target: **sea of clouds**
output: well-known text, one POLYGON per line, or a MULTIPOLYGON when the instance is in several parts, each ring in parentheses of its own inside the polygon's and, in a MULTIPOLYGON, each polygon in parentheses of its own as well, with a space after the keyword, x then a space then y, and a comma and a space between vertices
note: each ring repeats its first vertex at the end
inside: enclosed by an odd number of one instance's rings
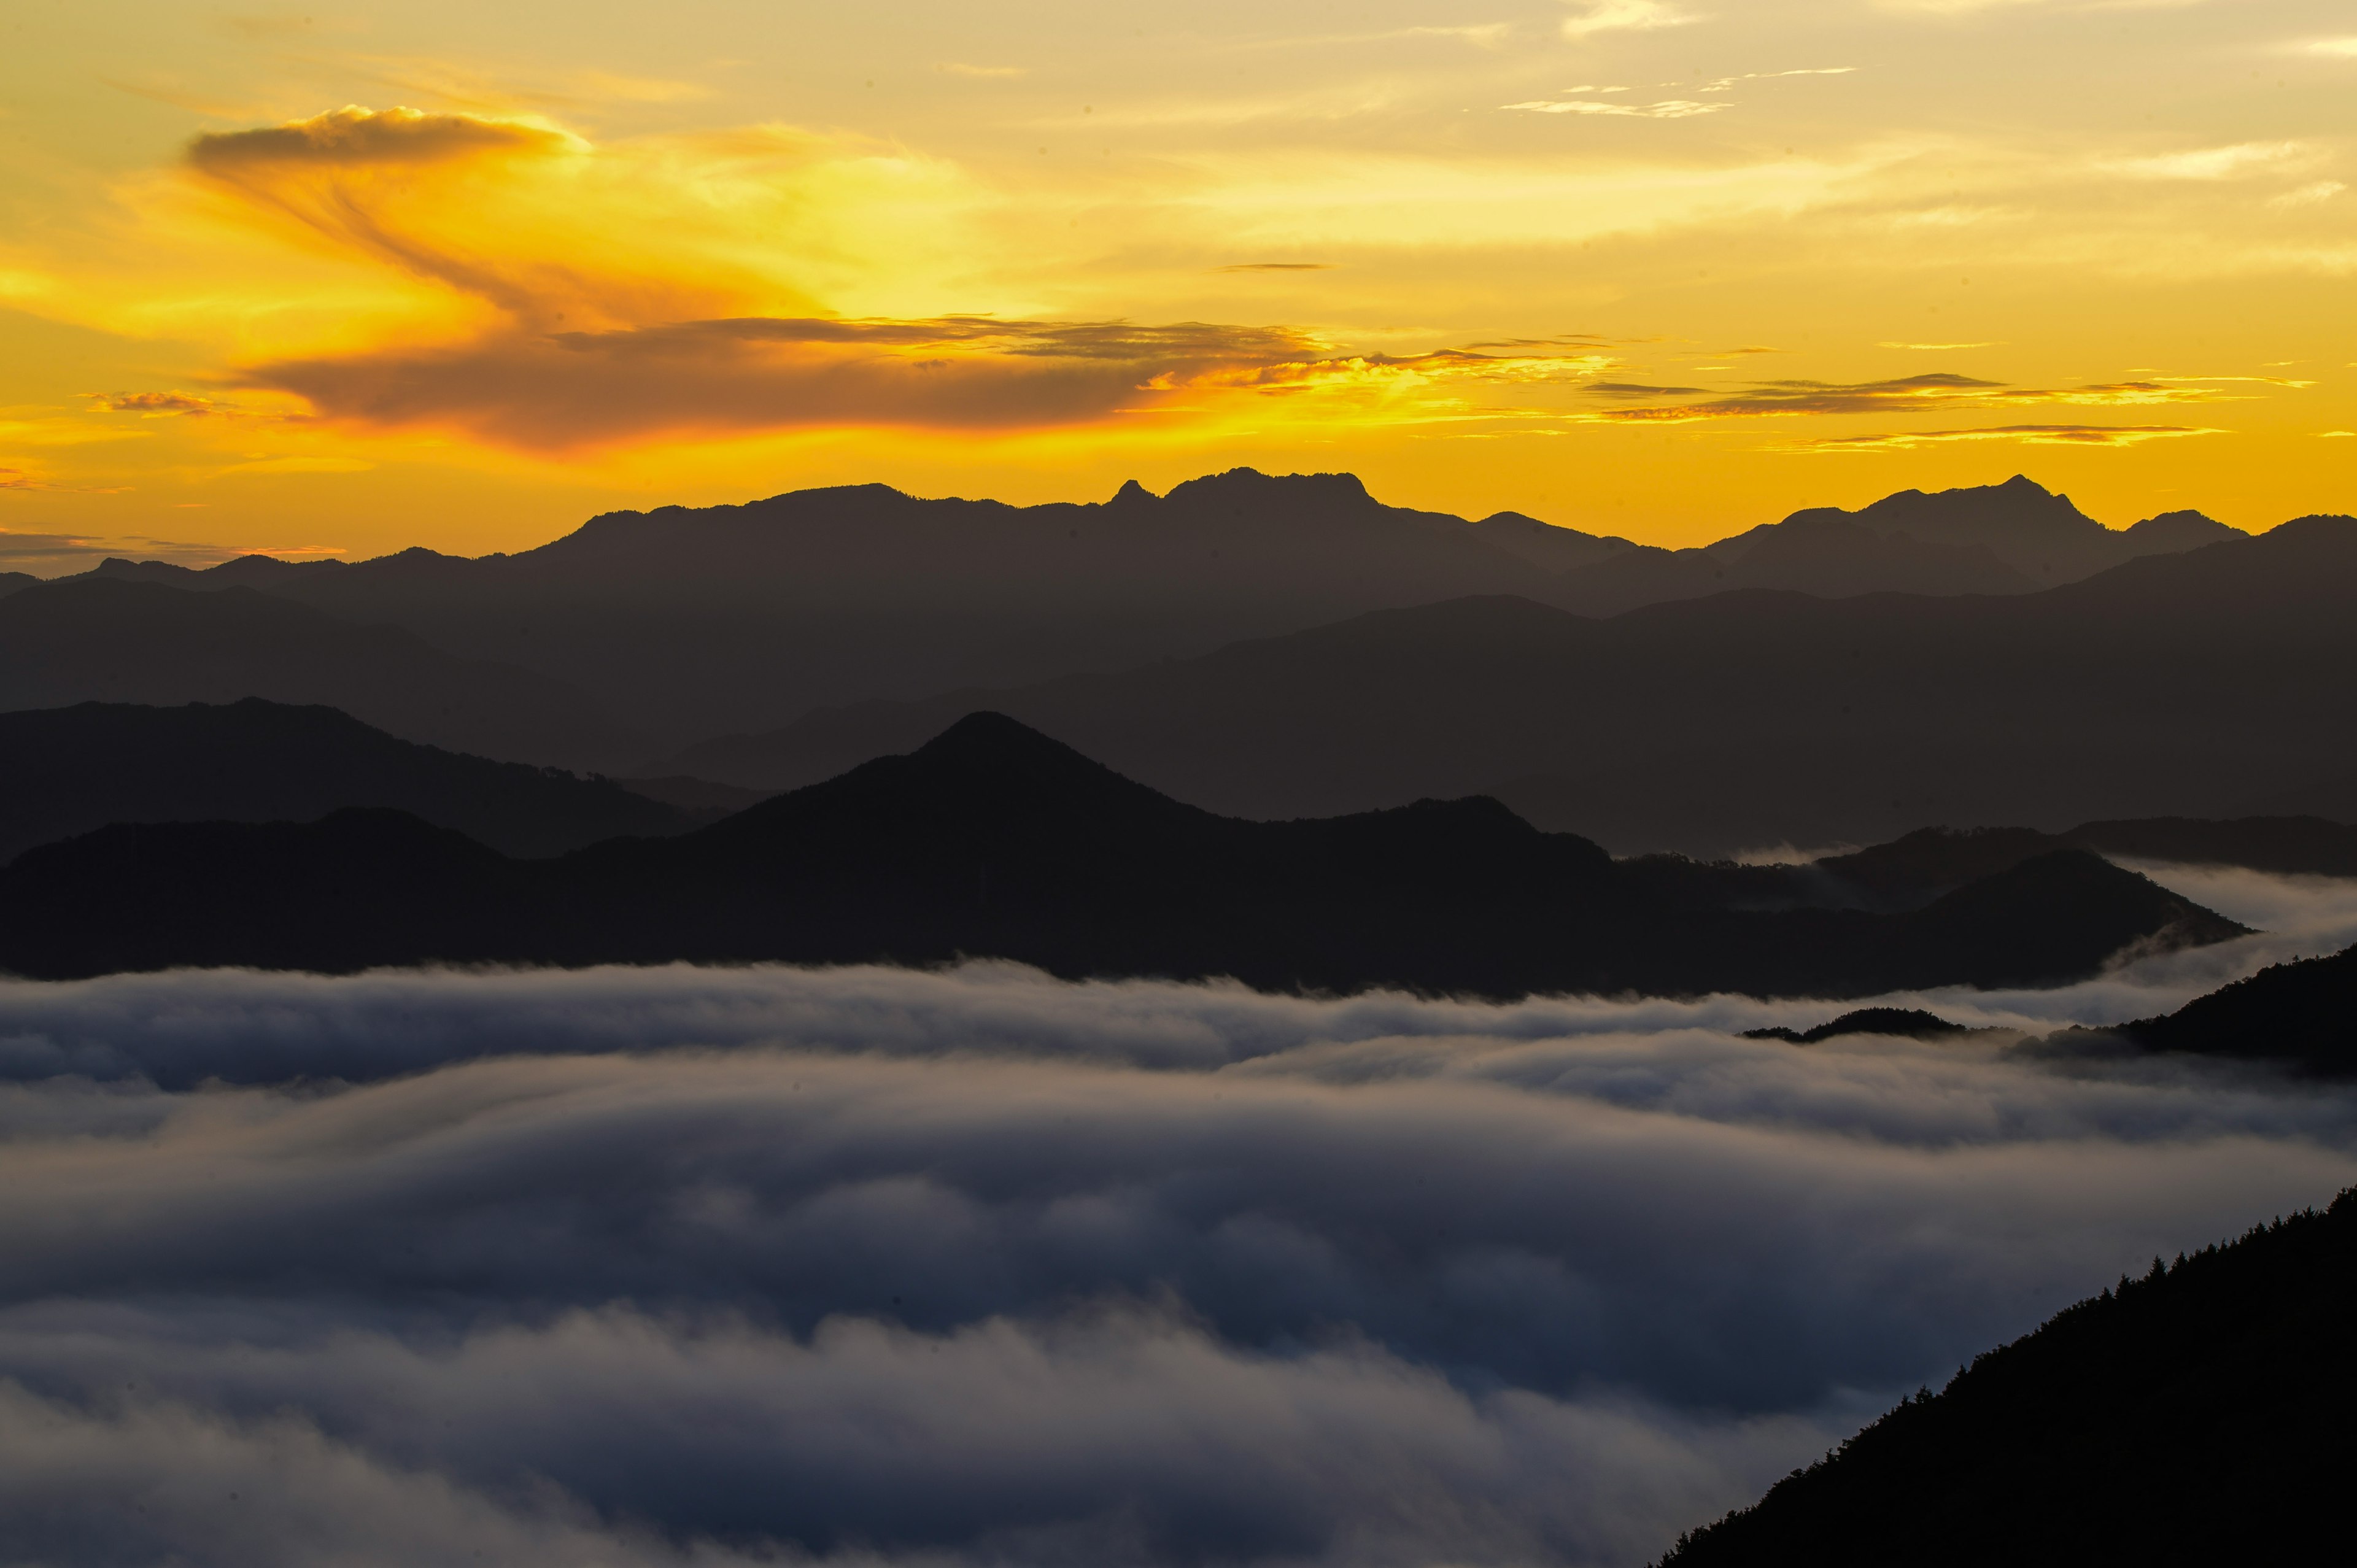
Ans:
POLYGON ((382 972, 349 978, 197 972, 0 990, 0 1558, 69 1564, 1230 1564, 1641 1563, 1926 1383, 2119 1276, 2357 1184, 2357 1092, 2255 1069, 2035 1043, 2052 1028, 2154 1015, 2265 964, 2357 940, 2357 884, 2156 867, 2161 881, 2268 933, 2199 952, 2149 956, 2072 988, 1886 998, 2002 1031, 1948 1044, 1851 1037, 1808 1048, 1741 1038, 1742 1029, 1822 1022, 1843 1005, 1743 1000, 1297 998, 1218 985, 1060 983, 1017 967, 382 972))

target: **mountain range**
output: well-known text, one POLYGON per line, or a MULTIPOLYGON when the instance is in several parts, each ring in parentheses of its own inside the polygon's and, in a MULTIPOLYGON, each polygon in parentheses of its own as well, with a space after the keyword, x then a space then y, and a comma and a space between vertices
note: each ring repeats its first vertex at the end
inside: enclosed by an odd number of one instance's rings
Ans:
POLYGON ((633 792, 610 780, 460 754, 398 739, 332 708, 286 705, 248 697, 230 704, 167 707, 99 703, 0 714, 0 865, 27 848, 118 822, 309 821, 347 807, 396 808, 514 856, 554 855, 611 837, 674 835, 725 812, 716 805, 699 810, 633 792))
POLYGON ((511 666, 565 684, 610 725, 612 745, 672 748, 719 732, 773 726, 828 705, 1121 671, 1386 609, 1507 593, 1587 616, 1753 586, 1835 596, 1892 591, 1941 595, 2026 593, 2141 555, 2241 536, 2190 512, 2109 531, 2028 479, 1933 495, 1908 491, 1853 513, 1818 508, 1695 551, 1661 551, 1503 512, 1477 521, 1378 503, 1351 475, 1271 477, 1243 468, 1184 483, 1159 498, 1132 483, 1105 503, 1013 507, 989 501, 920 499, 878 485, 795 492, 740 506, 609 513, 539 549, 472 560, 414 549, 350 565, 243 557, 204 572, 152 562, 108 561, 86 576, 192 589, 242 586, 361 624, 400 627, 456 657, 511 666))
POLYGON ((1714 857, 1763 845, 1871 843, 1926 823, 2019 823, 2054 832, 2097 818, 2252 815, 2298 781, 2342 779, 2357 768, 2357 519, 2317 517, 2186 553, 2144 557, 2064 586, 2022 596, 1933 597, 1880 593, 1839 600, 1757 590, 1661 605, 1597 621, 1518 596, 1480 597, 1389 611, 1122 673, 826 710, 773 732, 719 738, 673 754, 662 768, 775 789, 909 747, 974 707, 1002 710, 1169 794, 1218 811, 1265 819, 1361 811, 1425 796, 1492 794, 1540 827, 1585 833, 1619 854, 1667 849, 1714 857))
POLYGON ((311 823, 126 823, 26 851, 0 874, 0 968, 43 978, 222 963, 334 971, 440 961, 563 963, 759 961, 942 962, 964 954, 1013 958, 1062 975, 1231 976, 1261 988, 1351 990, 1378 985, 1506 996, 1537 991, 1848 994, 1944 984, 2032 984, 2088 975, 2123 947, 2215 942, 2244 929, 2079 848, 2040 854, 1898 913, 1816 907, 1761 910, 1659 897, 1647 875, 1576 835, 1542 833, 1489 800, 1433 800, 1358 816, 1275 823, 1222 818, 1157 793, 1004 716, 971 714, 912 754, 878 760, 674 838, 611 840, 552 860, 518 861, 399 811, 344 810, 311 823))

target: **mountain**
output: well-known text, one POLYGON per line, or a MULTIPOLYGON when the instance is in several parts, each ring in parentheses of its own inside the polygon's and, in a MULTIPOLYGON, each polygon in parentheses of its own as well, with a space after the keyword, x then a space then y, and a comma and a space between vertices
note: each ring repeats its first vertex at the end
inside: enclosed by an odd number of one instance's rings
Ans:
POLYGON ((2040 855, 1911 911, 1674 909, 1659 906, 1591 842, 1536 831, 1489 800, 1435 800, 1356 816, 1275 823, 1222 818, 1160 795, 1000 714, 973 714, 910 755, 881 759, 673 839, 614 839, 551 861, 517 861, 400 811, 343 811, 309 824, 128 823, 28 851, 0 873, 0 968, 40 977, 220 963, 339 971, 435 961, 562 963, 764 961, 931 963, 972 954, 1013 958, 1062 975, 1232 976, 1261 988, 1354 990, 1374 985, 1499 995, 1557 990, 1855 994, 1915 985, 2055 983, 2092 973, 2122 947, 2215 942, 2243 929, 2082 851, 2040 855))
POLYGON ((1273 477, 1241 468, 1181 484, 1158 498, 1132 482, 1103 504, 1018 507, 965 499, 920 499, 877 484, 799 491, 740 506, 611 512, 539 549, 472 560, 415 549, 350 565, 244 557, 202 572, 159 563, 107 562, 89 575, 200 588, 247 585, 361 624, 399 625, 453 654, 532 670, 589 693, 669 749, 715 734, 774 727, 824 707, 1125 670, 1385 609, 1506 594, 1592 616, 1749 586, 1834 597, 1894 590, 1942 595, 2023 593, 2148 549, 2185 548, 2207 534, 2184 513, 2115 534, 2029 481, 1927 496, 1911 490, 1857 512, 1809 511, 1695 551, 1659 551, 1503 511, 1477 521, 1381 504, 1350 474, 1273 477))
POLYGON ((2357 1389, 2357 1197, 2344 1191, 2324 1213, 2304 1212, 2175 1261, 2062 1311, 2032 1334, 1976 1359, 1939 1393, 1912 1396, 1818 1463, 1776 1484, 1760 1502, 1682 1539, 1659 1568, 1860 1568, 1899 1563, 1927 1568, 1977 1568, 1993 1563, 2065 1568, 2089 1563, 2202 1564, 2327 1561, 2345 1539, 2349 1409, 2357 1389))
POLYGON ((162 707, 98 703, 0 714, 0 865, 32 845, 80 834, 113 822, 309 821, 346 806, 395 807, 515 856, 553 855, 607 838, 682 832, 712 816, 635 794, 609 780, 473 757, 404 741, 328 707, 291 706, 249 698, 229 704, 162 707))
MULTIPOLYGON (((456 654, 529 668, 596 693, 631 723, 675 746, 721 729, 781 722, 820 705, 871 696, 911 697, 965 682, 1015 683, 1082 671, 1112 671, 1389 607, 1480 593, 1547 593, 1557 572, 1528 557, 1552 553, 1507 524, 1383 506, 1351 475, 1270 477, 1241 469, 1181 484, 1161 498, 1132 483, 1104 504, 1014 507, 993 501, 917 499, 878 484, 801 491, 740 506, 606 513, 556 542, 522 553, 469 560, 416 549, 327 572, 308 567, 264 585, 272 593, 356 622, 398 625, 456 654)), ((1573 552, 1600 541, 1557 530, 1573 552)), ((183 585, 206 586, 225 565, 183 585)))
POLYGON ((2000 597, 1867 595, 1835 600, 1755 591, 1652 607, 1599 622, 1514 596, 1487 596, 1384 612, 1129 671, 825 711, 773 732, 720 738, 679 751, 656 769, 785 789, 914 745, 970 710, 998 708, 1177 798, 1232 815, 1274 818, 1356 811, 1424 796, 1494 795, 1541 827, 1585 833, 1619 854, 1667 849, 1714 858, 1759 846, 1874 843, 1928 822, 2018 823, 2051 833, 2093 819, 2233 816, 2263 786, 2356 770, 2357 519, 2316 517, 2190 553, 2146 557, 2057 589, 2000 597))
POLYGON ((0 572, 0 598, 4 598, 15 593, 37 585, 43 580, 27 574, 16 572, 0 572))
POLYGON ((2287 1064, 2314 1076, 2337 1079, 2357 1078, 2357 946, 2334 955, 2276 965, 2190 1002, 2172 1015, 2121 1026, 2109 1031, 2149 1050, 2178 1051, 2287 1064))
POLYGON ((282 703, 328 705, 406 740, 478 755, 572 767, 613 768, 643 745, 576 689, 521 669, 449 655, 399 628, 357 625, 245 585, 196 594, 156 584, 87 575, 42 585, 0 599, 0 711, 101 702, 169 706, 259 697, 282 703))
POLYGON ((1598 536, 1537 520, 1518 512, 1503 510, 1469 524, 1472 533, 1482 541, 1550 572, 1562 573, 1641 548, 1631 541, 1616 536, 1598 536))
POLYGON ((2024 476, 1999 485, 1930 493, 1907 489, 1854 512, 1830 508, 1809 509, 1706 546, 1675 551, 1637 546, 1571 572, 1549 602, 1587 615, 1609 616, 1656 603, 1749 588, 1796 591, 1831 598, 1880 591, 1932 595, 2025 593, 2080 579, 2144 555, 2177 553, 2246 536, 2190 510, 2166 513, 2119 531, 2109 530, 2024 476))

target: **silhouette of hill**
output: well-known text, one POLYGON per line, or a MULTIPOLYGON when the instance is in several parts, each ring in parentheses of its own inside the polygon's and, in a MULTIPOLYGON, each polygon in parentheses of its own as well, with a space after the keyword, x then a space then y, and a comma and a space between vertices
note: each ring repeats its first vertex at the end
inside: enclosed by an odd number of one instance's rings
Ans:
POLYGON ((15 572, 0 573, 0 598, 5 598, 15 593, 35 585, 42 580, 28 574, 15 572))
POLYGON ((1162 796, 1000 714, 972 714, 911 755, 881 759, 673 839, 613 839, 552 861, 513 861, 402 812, 345 810, 310 824, 125 824, 27 851, 0 874, 0 967, 41 977, 226 962, 332 970, 434 961, 578 963, 749 961, 937 962, 963 954, 1015 958, 1063 975, 1232 976, 1261 987, 1350 990, 1376 984, 1501 995, 1559 990, 1852 994, 1942 983, 2034 984, 2083 976, 2125 945, 2220 940, 2242 929, 2082 851, 2042 855, 1907 914, 1666 908, 1587 840, 1540 832, 1489 800, 1434 800, 1355 816, 1275 823, 1222 818, 1162 796))
POLYGON ((1937 1039, 1973 1032, 1923 1010, 1884 1007, 1872 1007, 1850 1011, 1824 1024, 1800 1032, 1787 1027, 1770 1027, 1744 1031, 1744 1038, 1776 1039, 1802 1045, 1814 1045, 1832 1038, 1860 1034, 1921 1039, 1937 1039))
POLYGON ((1674 551, 1640 546, 1569 573, 1550 602, 1586 615, 1612 616, 1652 604, 1748 588, 1796 591, 1831 598, 1881 591, 1936 595, 2025 593, 2073 581, 2144 555, 2179 552, 2243 537, 2240 532, 2190 510, 2163 514, 2120 531, 2109 530, 2023 476, 2001 485, 1938 492, 1903 491, 1858 510, 1812 508, 1701 548, 1674 551))
POLYGON ((106 562, 91 575, 200 589, 243 583, 362 624, 400 625, 454 654, 533 670, 592 693, 673 749, 710 735, 778 725, 823 707, 1125 670, 1388 608, 1504 593, 1593 615, 1747 586, 1837 596, 1871 592, 2019 593, 2149 548, 2181 548, 2204 535, 2190 513, 2113 533, 2029 481, 1932 496, 1910 491, 1855 513, 1813 510, 1694 552, 1643 548, 1504 511, 1479 521, 1380 504, 1350 475, 1272 477, 1240 469, 1183 483, 1158 499, 1133 482, 1103 504, 1013 507, 989 501, 915 499, 878 484, 801 491, 740 506, 609 513, 537 550, 471 560, 415 549, 350 565, 245 557, 201 572, 158 563, 106 562), (2037 569, 2008 563, 2036 543, 2037 569))
POLYGON ((2188 553, 2146 557, 2055 590, 1998 597, 1874 595, 1835 600, 1756 591, 1664 605, 1599 622, 1507 596, 1386 611, 1123 673, 836 709, 766 734, 723 737, 680 751, 654 768, 785 789, 911 746, 976 707, 998 708, 1176 797, 1229 814, 1267 818, 1341 813, 1426 796, 1492 793, 1544 828, 1581 832, 1620 854, 1667 848, 1713 857, 1762 845, 1878 843, 1927 822, 2014 822, 2052 833, 2088 821, 2234 815, 2262 783, 2357 769, 2357 520, 2316 517, 2188 553))
POLYGON ((2357 1191, 2342 1193, 2324 1213, 2303 1212, 2147 1273, 2062 1311, 2031 1335, 1977 1358, 1940 1392, 1914 1395, 1816 1464, 1775 1485, 1760 1502, 1682 1539, 1660 1568, 1862 1568, 1898 1562, 1938 1568, 2007 1564, 2291 1563, 2330 1557, 2345 1535, 2344 1482, 2350 1404, 2357 1380, 2357 1191))
POLYGON ((2357 1077, 2357 946, 2334 955, 2276 965, 2190 1002, 2172 1015, 2122 1026, 2109 1031, 2149 1050, 2179 1051, 2289 1064, 2313 1076, 2341 1079, 2357 1077))
POLYGON ((589 698, 563 683, 513 667, 454 657, 396 628, 358 626, 247 586, 192 594, 157 584, 89 575, 40 585, 0 600, 0 711, 97 702, 175 706, 189 703, 222 703, 254 695, 277 703, 332 706, 402 738, 477 755, 566 766, 610 768, 638 749, 631 733, 612 723, 589 698))
POLYGON ((100 703, 0 714, 0 865, 30 846, 119 822, 179 821, 307 822, 350 805, 398 808, 515 856, 552 855, 612 836, 679 833, 716 815, 659 802, 608 780, 467 756, 397 739, 329 707, 285 705, 250 698, 225 705, 146 706, 100 703))

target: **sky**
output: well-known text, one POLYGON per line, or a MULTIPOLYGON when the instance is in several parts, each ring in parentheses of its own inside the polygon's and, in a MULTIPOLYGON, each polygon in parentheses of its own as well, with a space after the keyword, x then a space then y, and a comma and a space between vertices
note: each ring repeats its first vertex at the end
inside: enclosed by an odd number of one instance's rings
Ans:
POLYGON ((533 546, 599 511, 879 480, 919 494, 1084 500, 1233 467, 1359 473, 1381 499, 1478 516, 1503 509, 1656 544, 1700 543, 1799 509, 2030 474, 2113 527, 2183 506, 2255 530, 2306 512, 2350 510, 2357 447, 2357 16, 2325 0, 1214 0, 1178 8, 1054 0, 996 3, 325 4, 255 10, 113 0, 16 0, 0 25, 0 567, 55 575, 112 553, 200 564, 244 550, 360 557, 417 543, 467 554, 533 546))

